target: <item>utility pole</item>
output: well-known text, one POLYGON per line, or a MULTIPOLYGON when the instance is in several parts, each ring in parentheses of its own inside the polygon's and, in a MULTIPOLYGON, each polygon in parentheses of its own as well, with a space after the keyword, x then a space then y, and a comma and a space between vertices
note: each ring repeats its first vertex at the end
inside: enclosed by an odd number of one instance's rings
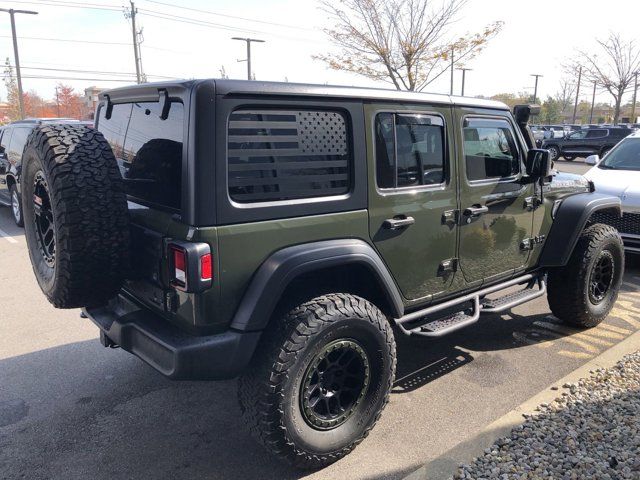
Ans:
POLYGON ((594 81, 593 89, 591 106, 589 120, 589 124, 593 124, 593 116, 595 101, 597 83, 598 82, 594 81))
POLYGON ((130 18, 132 27, 132 36, 134 52, 134 56, 136 73, 136 79, 138 84, 142 83, 141 82, 141 66, 139 50, 138 37, 139 32, 136 29, 136 20, 137 10, 133 1, 130 1, 130 9, 128 12, 125 8, 125 18, 130 18))
POLYGON ((465 92, 465 87, 466 71, 469 71, 473 69, 467 68, 460 68, 458 69, 462 71, 462 79, 461 92, 461 96, 464 96, 465 92))
POLYGON ((581 84, 582 66, 579 67, 579 72, 577 85, 576 94, 573 112, 572 120, 572 124, 575 124, 576 120, 577 109, 578 105, 580 89, 581 84))
POLYGON ((454 83, 454 53, 455 51, 452 47, 451 54, 451 69, 450 88, 450 95, 453 95, 454 83))
POLYGON ((638 76, 640 72, 638 71, 637 71, 633 73, 635 77, 634 84, 633 96, 631 114, 631 123, 637 123, 636 120, 637 120, 635 116, 636 106, 637 95, 638 85, 638 76))
POLYGON ((11 25, 14 53, 18 91, 20 115, 20 119, 24 119, 25 114, 24 109, 24 104, 22 84, 20 65, 18 51, 17 37, 15 23, 15 13, 35 15, 39 12, 25 10, 3 9, 0 8, 0 11, 9 13, 11 25))
POLYGON ((535 77, 535 82, 533 99, 533 103, 536 103, 537 97, 538 85, 538 81, 540 77, 543 77, 543 75, 539 74, 531 74, 531 76, 535 77))
POLYGON ((233 40, 237 40, 246 42, 247 58, 243 60, 238 60, 239 62, 246 61, 247 63, 247 79, 252 81, 251 57, 251 43, 253 42, 260 43, 264 43, 265 41, 260 39, 237 37, 232 37, 233 40))
POLYGON ((59 118, 61 117, 60 112, 60 106, 59 97, 58 86, 56 86, 55 89, 56 95, 57 113, 57 114, 59 118))

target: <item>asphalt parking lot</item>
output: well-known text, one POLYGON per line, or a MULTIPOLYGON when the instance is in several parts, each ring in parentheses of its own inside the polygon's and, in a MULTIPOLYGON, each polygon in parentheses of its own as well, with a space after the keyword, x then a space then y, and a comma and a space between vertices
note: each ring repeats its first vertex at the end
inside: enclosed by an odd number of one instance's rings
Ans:
MULTIPOLYGON (((136 358, 122 351, 103 348, 98 341, 98 330, 87 320, 79 318, 79 311, 54 310, 40 293, 31 270, 22 231, 13 225, 8 209, 0 207, 0 478, 54 479, 172 478, 349 479, 401 478, 470 437, 547 386, 640 329, 640 261, 630 258, 621 296, 611 316, 598 328, 583 332, 560 324, 550 314, 545 297, 514 309, 511 313, 486 317, 472 327, 438 340, 398 337, 398 371, 390 403, 374 431, 351 455, 326 469, 312 474, 299 473, 277 462, 249 437, 242 423, 235 393, 235 381, 213 382, 171 382, 136 358)), ((586 169, 580 161, 557 163, 560 170, 586 169)))

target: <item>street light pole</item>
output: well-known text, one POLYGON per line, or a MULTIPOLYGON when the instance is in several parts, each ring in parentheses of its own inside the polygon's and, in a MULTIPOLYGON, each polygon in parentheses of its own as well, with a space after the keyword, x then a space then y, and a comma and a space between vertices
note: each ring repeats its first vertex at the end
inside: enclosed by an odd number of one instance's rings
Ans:
POLYGON ((237 60, 240 61, 247 61, 247 79, 252 80, 251 57, 251 43, 254 42, 259 43, 263 43, 266 41, 259 39, 250 38, 236 37, 232 37, 233 40, 238 40, 246 42, 247 56, 246 60, 237 60))
POLYGON ((533 103, 535 103, 537 98, 538 84, 538 80, 541 76, 542 77, 544 76, 540 74, 531 74, 531 76, 535 77, 535 82, 533 99, 533 103))
POLYGON ((20 119, 24 119, 25 114, 24 109, 24 104, 22 84, 20 65, 19 59, 17 39, 15 23, 15 13, 35 15, 39 12, 25 10, 3 9, 0 8, 0 11, 9 13, 11 25, 14 54, 18 91, 20 115, 20 119))
POLYGON ((637 92, 638 88, 638 76, 640 72, 636 71, 635 73, 634 71, 635 78, 634 83, 633 98, 632 102, 631 119, 631 123, 636 123, 635 113, 636 109, 637 92))
POLYGON ((593 123, 593 116, 595 100, 596 91, 597 83, 598 82, 594 81, 591 106, 589 121, 589 125, 593 123))
POLYGON ((454 83, 454 57, 455 49, 452 48, 451 53, 451 63, 450 88, 450 95, 453 95, 454 83))
POLYGON ((461 96, 464 96, 465 91, 465 87, 466 71, 469 71, 473 69, 467 68, 460 68, 458 69, 462 71, 462 79, 461 92, 461 96))

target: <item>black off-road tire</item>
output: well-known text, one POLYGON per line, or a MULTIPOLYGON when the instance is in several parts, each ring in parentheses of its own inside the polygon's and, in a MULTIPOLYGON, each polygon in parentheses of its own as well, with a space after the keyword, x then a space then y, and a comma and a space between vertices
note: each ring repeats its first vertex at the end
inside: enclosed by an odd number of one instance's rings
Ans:
POLYGON ((545 148, 549 151, 550 156, 550 160, 553 162, 558 161, 561 155, 561 152, 559 147, 555 145, 549 145, 549 146, 545 148))
POLYGON ((118 167, 111 148, 100 132, 86 126, 66 124, 35 127, 27 141, 23 155, 22 186, 22 202, 27 245, 34 272, 41 289, 51 303, 57 308, 72 308, 101 305, 117 293, 127 272, 129 252, 129 230, 127 201, 118 167), (42 219, 48 219, 45 234, 42 219))
POLYGON ((575 156, 565 155, 562 157, 567 161, 574 161, 576 157, 575 156))
POLYGON ((351 452, 368 434, 379 418, 388 400, 395 373, 396 361, 395 342, 392 330, 386 317, 377 307, 365 299, 350 294, 336 293, 317 297, 294 308, 282 318, 275 318, 263 338, 246 373, 238 381, 238 394, 243 415, 252 433, 266 448, 295 466, 304 469, 319 469, 334 462, 351 452), (361 401, 352 408, 353 412, 339 425, 323 429, 312 423, 303 411, 305 381, 322 350, 338 343, 343 339, 358 342, 369 359, 368 387, 362 393, 361 401))
POLYGON ((17 190, 16 184, 12 184, 9 189, 10 196, 11 202, 11 211, 13 219, 17 226, 22 227, 24 226, 24 222, 21 196, 17 190))
POLYGON ((548 301, 552 312, 557 318, 570 325, 585 328, 590 328, 598 325, 610 312, 617 298, 623 275, 625 261, 623 244, 620 235, 613 227, 602 224, 593 224, 583 231, 575 247, 568 264, 564 267, 555 268, 549 271, 548 282, 548 301), (602 298, 597 301, 593 300, 594 295, 590 292, 595 271, 600 261, 611 262, 613 267, 608 289, 602 294, 602 298))

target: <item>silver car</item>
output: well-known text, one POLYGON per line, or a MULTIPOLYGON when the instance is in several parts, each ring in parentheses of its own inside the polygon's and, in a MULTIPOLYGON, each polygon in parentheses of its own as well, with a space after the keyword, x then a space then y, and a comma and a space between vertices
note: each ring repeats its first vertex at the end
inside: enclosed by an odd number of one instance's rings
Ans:
POLYGON ((620 142, 601 159, 596 154, 586 158, 586 163, 594 166, 585 174, 586 178, 594 183, 596 191, 617 196, 622 200, 623 213, 622 218, 606 213, 599 214, 598 222, 610 224, 618 230, 622 237, 627 251, 640 254, 640 131, 628 136, 620 142))

